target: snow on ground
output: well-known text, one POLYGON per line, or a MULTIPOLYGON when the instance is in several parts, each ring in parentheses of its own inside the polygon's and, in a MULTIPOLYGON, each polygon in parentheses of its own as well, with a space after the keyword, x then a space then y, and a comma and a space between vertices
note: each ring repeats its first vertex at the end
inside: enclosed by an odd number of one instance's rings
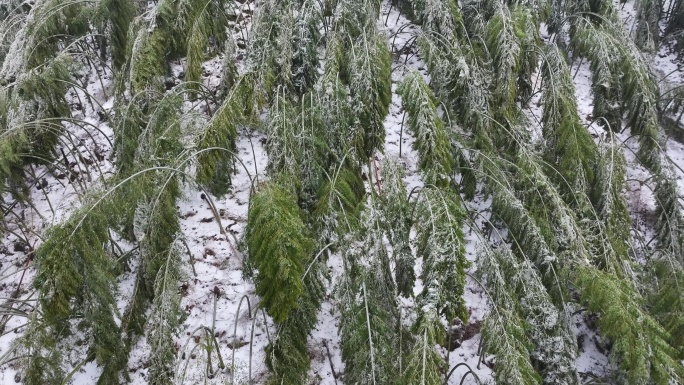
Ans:
MULTIPOLYGON (((235 249, 246 225, 248 202, 252 183, 263 179, 267 158, 262 144, 264 136, 244 129, 237 144, 238 156, 246 167, 238 167, 232 192, 223 198, 204 199, 201 192, 186 185, 183 199, 178 202, 182 231, 193 258, 185 266, 181 306, 187 314, 176 340, 180 357, 176 371, 187 384, 200 383, 206 377, 207 357, 199 343, 205 326, 216 336, 226 369, 217 369, 217 351, 211 355, 213 375, 209 383, 247 382, 262 383, 267 376, 264 349, 274 328, 270 320, 255 311, 258 303, 253 283, 242 276, 242 255, 235 249), (212 203, 221 222, 215 220, 212 203)), ((66 159, 54 173, 43 166, 30 169, 34 183, 30 190, 33 207, 16 204, 6 216, 10 231, 0 239, 0 297, 27 301, 11 304, 18 310, 29 311, 36 292, 31 283, 35 275, 31 260, 32 252, 41 244, 41 236, 48 227, 62 221, 77 207, 86 190, 102 185, 101 176, 108 177, 113 171, 111 156, 113 133, 107 122, 113 103, 111 74, 91 71, 82 77, 89 95, 78 89, 70 90, 70 99, 74 117, 91 124, 80 128, 66 122, 73 135, 65 138, 64 148, 78 148, 65 154, 66 159)), ((377 154, 379 168, 384 157, 398 158, 406 166, 406 191, 424 185, 417 169, 418 156, 412 148, 414 139, 405 128, 404 111, 395 89, 409 70, 416 70, 426 77, 425 67, 415 49, 405 49, 405 45, 420 30, 415 25, 398 30, 410 22, 384 0, 381 21, 395 55, 392 77, 393 95, 389 114, 385 120, 386 134, 384 154, 377 154)), ((341 360, 338 313, 330 288, 308 346, 312 357, 311 380, 315 384, 342 384, 344 366, 341 360)), ((465 293, 466 304, 471 314, 465 341, 448 355, 451 368, 463 363, 450 378, 449 384, 457 384, 469 368, 483 381, 492 378, 488 362, 479 363, 480 325, 489 305, 485 294, 475 279, 468 277, 465 293)), ((626 190, 637 236, 648 241, 652 237, 654 202, 647 180, 650 175, 637 163, 634 154, 638 146, 627 130, 616 137, 626 148, 629 181, 626 190)), ((605 376, 610 370, 605 342, 596 334, 595 319, 585 311, 576 311, 573 324, 579 347, 578 370, 588 376, 605 376)), ((591 73, 587 62, 572 65, 580 118, 598 142, 607 138, 603 129, 592 122, 591 73)), ((492 201, 479 194, 468 206, 469 211, 483 214, 465 228, 467 258, 473 263, 469 271, 473 276, 477 269, 475 255, 479 234, 492 201)), ((668 82, 683 82, 684 76, 680 61, 665 43, 652 62, 668 82)), ((147 360, 150 352, 144 338, 139 338, 128 363, 132 384, 147 384, 147 360)), ((9 333, 0 336, 0 357, 11 352, 12 344, 25 330, 26 318, 14 315, 4 326, 9 333)), ((236 28, 238 67, 243 67, 245 34, 251 19, 250 4, 240 5, 239 24, 236 28)), ((666 151, 675 168, 680 188, 684 190, 684 144, 668 139, 666 151)), ((132 265, 133 271, 122 274, 119 281, 118 306, 121 313, 133 291, 136 268, 132 265)), ((93 384, 101 370, 93 361, 74 371, 73 384, 93 384)), ((73 369, 79 366, 87 353, 77 335, 60 343, 74 348, 67 358, 73 369)), ((535 95, 526 114, 539 138, 540 95, 535 95)), ((15 362, 0 369, 0 383, 10 383, 22 379, 15 362)), ((632 0, 618 8, 628 31, 634 23, 634 4, 632 0)), ((205 83, 216 85, 220 62, 215 60, 207 63, 205 83)), ((340 257, 333 255, 328 261, 332 288, 342 264, 340 257)), ((412 312, 413 300, 402 300, 402 312, 412 312)), ((476 384, 474 377, 468 376, 462 384, 476 384)), ((419 274, 423 262, 418 260, 416 266, 419 274)), ((542 39, 549 39, 542 29, 542 39)), ((419 279, 415 290, 421 290, 419 279)))

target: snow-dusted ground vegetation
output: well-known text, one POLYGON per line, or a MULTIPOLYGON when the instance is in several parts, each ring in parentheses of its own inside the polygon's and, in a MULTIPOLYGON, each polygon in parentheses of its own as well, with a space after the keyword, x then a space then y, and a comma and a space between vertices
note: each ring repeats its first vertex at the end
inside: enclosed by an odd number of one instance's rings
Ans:
POLYGON ((36 385, 99 384, 441 385, 446 384, 575 385, 584 384, 669 385, 684 383, 684 67, 684 0, 0 0, 0 383, 36 385))

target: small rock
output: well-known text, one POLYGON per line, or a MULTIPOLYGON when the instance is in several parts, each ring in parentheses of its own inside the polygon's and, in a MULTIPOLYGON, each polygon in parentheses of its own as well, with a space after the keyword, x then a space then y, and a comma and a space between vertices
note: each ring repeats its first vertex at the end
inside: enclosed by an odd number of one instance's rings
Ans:
POLYGON ((15 241, 13 245, 13 250, 16 252, 25 252, 27 249, 28 245, 25 243, 21 241, 15 241))

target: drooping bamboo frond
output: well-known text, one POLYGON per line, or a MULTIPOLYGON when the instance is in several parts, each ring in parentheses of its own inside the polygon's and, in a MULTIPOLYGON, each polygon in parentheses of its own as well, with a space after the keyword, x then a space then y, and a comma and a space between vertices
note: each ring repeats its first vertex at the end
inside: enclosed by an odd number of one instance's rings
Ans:
POLYGON ((147 336, 147 341, 151 348, 149 375, 149 383, 156 385, 170 385, 174 383, 174 365, 176 357, 176 351, 174 337, 177 333, 182 312, 180 306, 181 297, 178 288, 181 272, 180 268, 181 262, 180 256, 182 251, 176 241, 168 249, 166 257, 161 264, 154 285, 154 300, 152 304, 152 312, 148 321, 149 329, 147 336))
POLYGON ((399 318, 396 296, 396 289, 390 269, 390 261, 387 248, 383 241, 385 232, 382 223, 382 213, 378 202, 372 200, 362 215, 362 225, 359 230, 352 233, 346 239, 349 245, 343 252, 343 258, 345 270, 336 290, 341 313, 340 330, 342 345, 342 358, 345 364, 345 382, 360 384, 391 384, 396 379, 397 353, 400 341, 398 336, 399 318))
POLYGON ((548 150, 548 157, 553 165, 557 167, 560 174, 564 180, 559 181, 560 190, 569 196, 579 192, 587 193, 594 179, 594 166, 596 162, 596 146, 588 131, 581 125, 577 110, 577 103, 575 97, 575 90, 565 58, 556 46, 552 46, 545 52, 545 59, 542 70, 543 80, 543 99, 544 107, 542 120, 544 135, 548 150))
POLYGON ((318 46, 321 36, 319 29, 319 24, 321 20, 321 11, 316 1, 312 0, 307 0, 302 3, 302 8, 294 26, 292 46, 294 50, 292 60, 292 80, 295 90, 301 95, 310 90, 316 82, 318 75, 319 58, 318 51, 318 46))
POLYGON ((480 254, 480 259, 484 259, 483 271, 490 294, 503 290, 511 290, 507 295, 517 303, 517 308, 509 309, 491 309, 500 316, 514 315, 518 311, 520 319, 525 319, 526 334, 531 344, 530 353, 532 360, 539 371, 544 384, 579 384, 579 379, 575 367, 576 351, 574 338, 568 320, 567 309, 559 310, 553 303, 551 298, 542 284, 537 272, 527 260, 517 261, 509 248, 505 247, 496 250, 488 250, 480 254), (508 285, 501 288, 491 287, 502 277, 508 285))
POLYGON ((274 173, 296 176, 294 183, 299 200, 303 208, 308 209, 313 206, 317 192, 324 182, 325 174, 331 165, 332 158, 328 145, 329 136, 326 129, 322 106, 316 95, 312 93, 303 94, 300 105, 294 105, 284 96, 276 95, 272 103, 268 119, 267 131, 268 135, 267 144, 267 150, 269 154, 269 170, 274 173))
MULTIPOLYGON (((343 144, 330 140, 338 134, 330 134, 326 119, 326 111, 324 103, 320 98, 320 93, 310 92, 302 95, 296 118, 294 123, 296 128, 292 134, 298 138, 301 156, 299 160, 299 172, 301 176, 301 189, 298 193, 301 206, 309 211, 315 206, 319 191, 327 179, 325 175, 332 172, 339 163, 335 163, 335 159, 332 149, 343 144)), ((347 163, 342 160, 342 164, 347 163)))
MULTIPOLYGON (((615 352, 621 366, 625 371, 631 384, 641 383, 649 378, 658 383, 665 383, 671 379, 678 378, 681 367, 673 359, 674 349, 667 344, 667 334, 643 308, 641 295, 630 281, 608 272, 602 271, 590 264, 592 258, 586 246, 586 241, 582 231, 558 195, 552 193, 552 186, 547 182, 534 188, 540 193, 548 192, 542 196, 546 203, 553 211, 554 215, 548 219, 552 220, 554 233, 550 238, 561 245, 563 250, 571 250, 571 253, 562 252, 563 261, 550 258, 540 260, 537 256, 543 254, 538 250, 549 250, 548 246, 539 248, 539 245, 546 245, 544 238, 549 239, 549 235, 543 236, 535 224, 535 218, 526 213, 522 204, 515 199, 515 194, 502 184, 492 187, 495 192, 494 208, 497 214, 503 218, 516 241, 540 270, 546 275, 545 263, 555 267, 564 266, 568 269, 572 269, 572 279, 580 294, 584 303, 601 315, 601 330, 619 346, 615 352)), ((534 171, 538 178, 544 175, 534 171)))
POLYGON ((595 27, 593 23, 586 18, 575 22, 576 32, 573 36, 573 43, 578 52, 589 59, 592 72, 592 91, 594 98, 593 116, 597 118, 604 117, 611 130, 615 132, 620 131, 622 123, 622 115, 620 111, 620 104, 622 89, 619 81, 620 75, 619 64, 621 60, 620 46, 611 40, 610 36, 606 34, 604 29, 595 27))
POLYGON ((337 35, 343 37, 345 45, 351 44, 359 39, 364 33, 368 33, 368 30, 375 28, 375 24, 379 16, 381 2, 374 0, 337 0, 334 15, 334 30, 337 35))
POLYGON ((274 99, 269 112, 267 130, 267 141, 266 145, 269 156, 269 170, 277 174, 299 175, 300 163, 302 156, 303 147, 299 142, 304 139, 297 135, 299 130, 296 122, 297 112, 291 102, 279 94, 274 99))
POLYGON ((531 97, 534 86, 532 78, 537 69, 539 60, 539 51, 537 48, 541 41, 539 33, 539 22, 543 17, 543 11, 531 4, 527 6, 519 6, 513 9, 512 20, 514 24, 515 33, 520 45, 520 54, 517 79, 517 91, 518 99, 522 102, 524 107, 531 97))
POLYGON ((492 59, 493 72, 495 75, 492 83, 494 99, 493 103, 497 106, 496 115, 500 123, 505 123, 509 118, 506 112, 515 101, 517 94, 517 74, 519 70, 522 51, 521 43, 518 39, 514 22, 508 8, 497 1, 496 11, 487 24, 485 38, 487 48, 492 59))
POLYGON ((422 30, 431 37, 439 37, 441 41, 454 43, 461 32, 462 17, 459 11, 457 3, 451 0, 419 0, 414 2, 415 11, 421 22, 422 30))
POLYGON ((660 16, 663 9, 663 0, 640 0, 636 2, 636 22, 635 41, 638 47, 648 52, 653 52, 657 49, 660 38, 660 27, 659 29, 660 16))
POLYGON ((149 88, 156 90, 161 89, 163 77, 166 71, 164 56, 166 44, 163 33, 159 30, 149 32, 144 24, 140 23, 135 23, 138 24, 137 34, 132 44, 132 51, 130 55, 129 74, 130 90, 132 94, 144 91, 149 88))
POLYGON ((418 337, 413 346, 412 352, 408 355, 408 364, 399 383, 403 385, 440 385, 444 383, 443 376, 445 362, 436 349, 436 345, 444 339, 444 330, 435 306, 439 295, 432 290, 424 297, 420 304, 418 318, 414 326, 414 334, 418 337))
POLYGON ((64 380, 65 374, 62 366, 63 360, 63 356, 57 346, 57 341, 50 327, 38 319, 38 314, 33 313, 23 338, 19 343, 26 354, 23 364, 25 368, 22 379, 23 383, 27 385, 40 385, 56 383, 60 383, 64 380))
POLYGON ((411 212, 403 179, 405 173, 403 167, 397 160, 390 158, 385 158, 383 162, 380 176, 382 180, 381 210, 382 214, 382 223, 388 239, 393 249, 393 255, 395 262, 395 281, 397 285, 398 292, 405 297, 412 297, 415 280, 415 260, 410 245, 410 233, 412 225, 411 212))
POLYGON ((599 218, 605 228, 606 241, 610 243, 612 249, 615 253, 617 260, 624 261, 629 260, 629 245, 631 222, 627 208, 627 203, 622 193, 625 185, 626 164, 623 153, 613 144, 607 144, 600 147, 598 162, 594 186, 592 186, 592 202, 599 218))
POLYGON ((363 38, 352 44, 349 67, 350 74, 349 85, 352 102, 352 109, 356 116, 355 140, 359 153, 363 154, 366 158, 371 156, 374 152, 383 150, 385 134, 384 120, 389 111, 392 93, 391 88, 391 69, 392 57, 385 37, 375 28, 364 30, 362 34, 363 38))
POLYGON ((190 30, 187 36, 187 62, 185 78, 191 89, 198 89, 197 82, 201 81, 202 67, 205 57, 205 53, 210 31, 207 27, 212 25, 211 20, 222 20, 222 15, 214 13, 209 6, 214 1, 208 0, 204 7, 197 10, 198 14, 192 21, 190 30))
POLYGON ((484 321, 482 329, 483 350, 496 355, 498 361, 502 363, 495 372, 495 379, 498 384, 511 384, 538 385, 542 383, 541 378, 536 372, 530 360, 529 351, 532 347, 532 343, 526 335, 524 319, 519 316, 516 309, 519 305, 516 299, 512 294, 516 291, 511 288, 507 276, 498 262, 497 251, 480 252, 478 257, 479 269, 483 273, 490 300, 493 306, 484 321))
POLYGON ((255 73, 255 86, 257 91, 270 97, 272 92, 281 88, 288 89, 292 86, 293 30, 295 21, 289 1, 282 1, 264 0, 260 5, 254 19, 250 37, 250 50, 248 51, 247 62, 248 71, 255 73))
POLYGON ((660 161, 657 86, 650 68, 633 42, 626 34, 621 26, 611 19, 604 19, 600 26, 587 19, 581 19, 576 22, 577 33, 572 42, 591 60, 594 76, 594 92, 601 96, 597 100, 600 109, 594 112, 608 112, 608 121, 612 126, 620 120, 612 111, 617 108, 611 104, 618 102, 617 95, 623 99, 622 111, 626 112, 630 128, 633 134, 639 135, 640 141, 639 157, 642 163, 651 171, 658 172, 662 166, 660 161), (612 89, 619 89, 621 93, 617 94, 612 89))
POLYGON ((197 150, 201 151, 198 157, 198 165, 196 174, 197 182, 208 189, 212 194, 219 196, 228 192, 231 184, 231 176, 233 172, 234 152, 238 126, 244 121, 243 110, 244 95, 250 91, 246 89, 251 85, 241 77, 229 92, 222 104, 202 131, 197 140, 197 150))
POLYGON ((668 333, 644 310, 643 297, 628 284, 612 275, 586 265, 580 265, 576 274, 575 283, 581 293, 582 301, 592 311, 598 312, 601 316, 599 323, 600 331, 613 341, 613 353, 619 357, 620 367, 626 374, 627 383, 634 385, 651 382, 663 385, 681 382, 683 369, 681 363, 676 361, 677 351, 668 344, 668 333))
POLYGON ((457 41, 446 41, 442 38, 422 34, 418 39, 418 44, 426 62, 434 87, 436 96, 443 101, 449 111, 454 113, 449 115, 461 126, 475 134, 480 142, 485 146, 492 146, 492 121, 488 115, 492 99, 489 83, 490 78, 485 68, 477 63, 470 62, 457 41))
POLYGON ((37 250, 36 257, 38 274, 34 284, 41 292, 41 306, 45 324, 53 329, 61 329, 67 326, 74 313, 82 312, 95 357, 99 364, 105 365, 117 356, 122 347, 116 319, 116 302, 114 296, 116 277, 113 261, 105 248, 109 240, 108 226, 109 221, 107 204, 93 207, 87 206, 64 224, 52 229, 46 242, 37 250))
POLYGON ((684 265, 684 213, 680 200, 676 180, 673 174, 669 173, 664 173, 658 176, 655 190, 657 223, 656 224, 656 239, 658 243, 658 249, 662 250, 676 257, 680 263, 684 265))
POLYGON ((551 5, 552 2, 547 1, 543 0, 513 0, 512 4, 519 6, 515 8, 516 10, 521 8, 530 10, 535 18, 540 21, 545 20, 549 17, 551 5))
POLYGON ((516 243, 542 274, 542 278, 546 280, 553 275, 553 265, 558 258, 551 248, 555 248, 554 239, 552 232, 552 225, 545 221, 537 221, 533 215, 529 212, 515 194, 513 186, 507 183, 509 179, 500 162, 494 159, 481 155, 477 162, 478 171, 483 178, 486 186, 493 195, 493 205, 496 215, 501 218, 512 233, 512 237, 516 243))
POLYGON ((327 128, 324 135, 336 164, 356 159, 357 152, 353 146, 353 132, 348 128, 354 126, 355 115, 348 96, 349 88, 342 80, 342 68, 345 60, 342 56, 343 47, 341 42, 336 37, 328 40, 328 48, 326 54, 326 66, 324 74, 319 80, 319 97, 321 109, 326 112, 323 116, 327 128))
POLYGON ((418 234, 417 255, 423 257, 423 279, 425 283, 425 289, 419 298, 429 295, 436 295, 437 302, 435 306, 439 314, 444 315, 449 323, 455 316, 467 321, 468 314, 463 297, 465 278, 464 270, 468 265, 465 255, 464 243, 462 231, 463 211, 460 205, 460 200, 453 193, 437 189, 427 189, 422 192, 416 229, 418 234))
MULTIPOLYGON (((340 302, 342 317, 340 324, 340 331, 342 343, 342 358, 345 363, 345 382, 367 385, 391 384, 396 377, 396 351, 394 347, 398 341, 395 331, 396 320, 393 314, 385 309, 388 304, 381 301, 385 300, 375 288, 384 284, 375 280, 379 277, 373 273, 372 268, 357 271, 363 275, 355 277, 355 283, 343 282, 340 291, 344 292, 340 302)), ((351 273, 346 272, 347 280, 351 273)))
POLYGON ((651 306, 649 310, 667 332, 670 336, 669 341, 670 345, 677 350, 678 354, 677 358, 682 359, 684 356, 684 270, 681 265, 674 260, 673 255, 667 254, 652 262, 652 270, 655 283, 648 299, 651 306))
POLYGON ((420 155, 419 166, 423 173, 423 178, 426 183, 441 186, 447 185, 452 172, 453 160, 451 154, 451 148, 445 127, 437 113, 436 100, 429 87, 418 73, 413 72, 405 77, 397 90, 402 97, 403 104, 407 107, 409 128, 416 138, 414 148, 420 155))
POLYGON ((128 60, 127 57, 128 53, 127 49, 129 45, 128 39, 129 35, 129 27, 133 21, 136 15, 136 11, 134 2, 130 0, 104 0, 99 3, 102 15, 101 17, 106 20, 105 28, 108 32, 109 42, 111 49, 112 63, 117 70, 122 69, 128 60))
POLYGON ((255 281, 257 294, 261 297, 263 306, 274 321, 281 323, 286 320, 292 311, 298 307, 298 302, 304 290, 302 279, 305 269, 303 265, 310 254, 314 243, 307 237, 307 230, 302 220, 300 211, 294 195, 274 182, 270 182, 254 195, 251 201, 246 232, 246 237, 250 258, 259 271, 255 281))
POLYGON ((16 78, 4 79, 0 78, 0 82, 6 82, 7 86, 1 91, 0 101, 4 104, 0 111, 0 146, 4 150, 0 157, 0 191, 6 191, 4 186, 10 188, 17 199, 27 199, 23 192, 24 176, 23 165, 31 163, 45 163, 54 158, 53 150, 64 130, 61 119, 69 119, 72 114, 65 96, 74 71, 77 67, 73 59, 67 54, 60 53, 35 68, 25 68, 25 72, 18 73, 16 78))
POLYGON ((344 235, 357 229, 360 219, 360 214, 363 207, 363 198, 366 193, 360 170, 355 170, 350 166, 343 164, 328 175, 328 179, 321 187, 317 195, 317 201, 313 213, 319 227, 319 234, 324 243, 342 240, 344 235))
POLYGON ((187 0, 179 2, 177 12, 179 16, 176 20, 176 29, 181 31, 185 40, 183 46, 187 59, 186 81, 191 89, 195 90, 199 88, 197 82, 201 82, 202 67, 208 47, 215 54, 222 47, 227 39, 233 38, 225 32, 227 22, 223 2, 215 0, 187 0))
POLYGON ((268 384, 285 384, 306 383, 310 362, 307 340, 310 334, 316 325, 318 312, 322 301, 325 295, 324 278, 324 264, 317 260, 306 260, 307 270, 302 278, 304 290, 298 302, 298 306, 279 327, 278 332, 274 340, 267 348, 267 364, 274 375, 269 380, 268 384))

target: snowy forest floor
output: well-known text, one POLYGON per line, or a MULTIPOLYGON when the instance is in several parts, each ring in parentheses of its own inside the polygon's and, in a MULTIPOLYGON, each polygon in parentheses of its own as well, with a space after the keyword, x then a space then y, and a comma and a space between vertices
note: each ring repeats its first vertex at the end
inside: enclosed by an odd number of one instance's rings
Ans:
MULTIPOLYGON (((264 350, 274 329, 272 321, 255 306, 259 300, 252 281, 243 277, 243 260, 238 244, 244 233, 252 184, 266 180, 267 155, 264 147, 265 137, 261 131, 242 129, 237 144, 237 154, 243 167, 238 167, 230 193, 223 198, 208 197, 201 191, 185 185, 182 200, 178 205, 182 232, 193 258, 185 266, 181 305, 186 317, 176 338, 178 353, 176 373, 185 384, 210 383, 263 383, 267 375, 264 350), (203 327, 209 328, 218 339, 220 351, 207 352, 199 343, 203 327), (218 370, 207 380, 207 364, 216 367, 219 354, 227 366, 218 370), (219 214, 220 224, 215 219, 212 204, 219 214)), ((14 305, 13 298, 29 304, 36 300, 32 259, 50 226, 63 221, 78 208, 80 199, 89 188, 102 185, 113 169, 112 152, 113 132, 101 115, 112 113, 111 74, 92 72, 83 76, 89 81, 87 89, 100 105, 80 104, 85 95, 71 95, 74 116, 81 116, 98 129, 73 129, 74 135, 63 140, 75 142, 79 152, 63 156, 66 167, 74 171, 68 175, 41 166, 32 168, 31 205, 17 204, 6 216, 10 231, 0 241, 0 300, 5 307, 14 305)), ((385 157, 398 158, 406 171, 405 183, 407 191, 424 185, 417 168, 418 156, 412 147, 415 140, 405 128, 405 112, 396 88, 409 70, 418 71, 429 81, 425 66, 415 46, 409 44, 420 30, 384 0, 379 22, 386 34, 394 56, 392 78, 392 103, 384 124, 386 131, 384 153, 375 155, 374 167, 381 167, 385 157)), ((474 220, 464 228, 467 258, 470 262, 464 300, 471 316, 460 346, 447 354, 450 368, 465 362, 452 376, 449 384, 477 384, 474 376, 459 381, 469 369, 483 382, 492 379, 492 357, 479 356, 480 325, 489 308, 487 296, 477 279, 477 246, 480 232, 490 214, 491 197, 478 193, 468 206, 474 220)), ((333 255, 328 261, 329 276, 328 292, 318 316, 319 321, 309 341, 311 359, 310 384, 342 385, 344 372, 338 328, 340 315, 331 291, 342 269, 341 257, 333 255)), ((627 131, 616 135, 626 148, 628 188, 626 193, 637 239, 653 239, 655 206, 649 174, 636 160, 637 145, 627 131)), ((597 334, 596 319, 590 313, 576 309, 573 325, 579 348, 577 368, 584 379, 605 375, 613 369, 609 363, 607 341, 597 334)), ((579 115, 597 143, 607 139, 605 133, 592 119, 591 71, 588 63, 575 60, 572 65, 579 115)), ((84 364, 87 354, 80 335, 73 335, 59 344, 71 347, 68 361, 73 371, 70 384, 95 384, 101 370, 93 360, 84 364)), ((663 44, 651 63, 662 76, 684 80, 684 66, 668 44, 663 44)), ((132 352, 128 367, 132 384, 147 384, 147 359, 151 350, 142 336, 132 352)), ((16 316, 1 320, 6 329, 0 338, 0 356, 10 351, 10 346, 25 332, 26 318, 16 316)), ((684 191, 684 143, 673 138, 667 141, 667 155, 675 167, 680 191, 684 191)), ((122 275, 118 287, 117 300, 121 313, 132 295, 137 266, 130 266, 130 270, 122 275)), ((20 382, 22 374, 18 366, 11 363, 0 368, 0 384, 20 382)), ((533 133, 540 133, 541 108, 537 94, 527 111, 533 133)), ((221 69, 217 60, 205 62, 203 81, 210 86, 221 69)), ((402 300, 402 317, 408 326, 415 315, 413 300, 402 300)), ((627 29, 634 17, 634 0, 619 6, 627 29)), ((237 40, 248 27, 252 8, 245 2, 241 28, 234 31, 237 40)), ((422 289, 422 282, 418 277, 414 291, 417 295, 422 289)), ((416 276, 421 277, 421 263, 416 261, 416 276)), ((29 311, 28 305, 16 305, 18 311, 29 311)), ((542 32, 542 39, 550 38, 542 32)))

